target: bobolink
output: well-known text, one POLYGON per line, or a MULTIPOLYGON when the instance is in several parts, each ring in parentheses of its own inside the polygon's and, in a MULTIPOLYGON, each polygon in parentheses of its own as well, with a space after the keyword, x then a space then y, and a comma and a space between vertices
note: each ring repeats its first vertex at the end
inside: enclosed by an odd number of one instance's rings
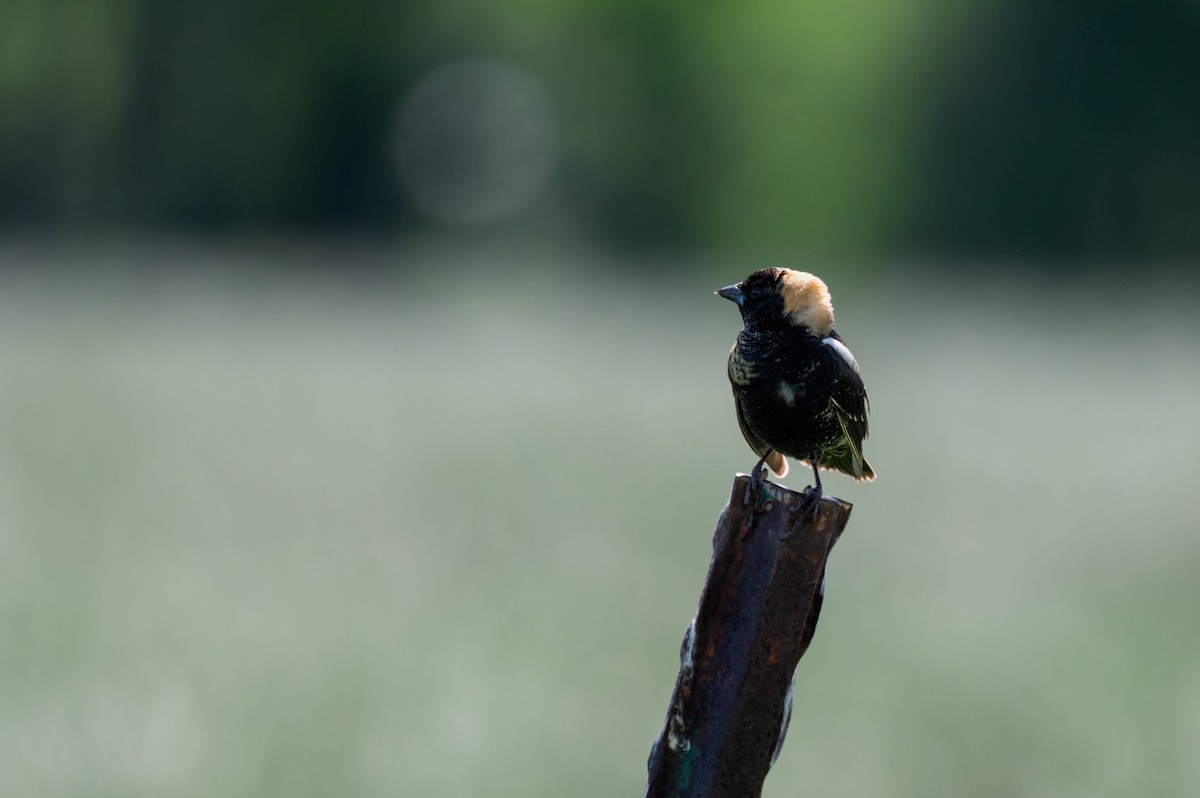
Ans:
POLYGON ((874 471, 862 455, 862 442, 868 435, 868 398, 856 359, 834 329, 834 313, 827 285, 814 275, 785 268, 773 268, 756 271, 741 282, 721 289, 715 293, 737 303, 745 324, 729 354, 728 367, 740 429, 751 448, 761 457, 751 476, 751 488, 756 494, 763 463, 781 478, 789 471, 785 456, 812 465, 815 484, 804 492, 814 501, 823 495, 818 468, 843 472, 859 481, 875 479, 874 471))

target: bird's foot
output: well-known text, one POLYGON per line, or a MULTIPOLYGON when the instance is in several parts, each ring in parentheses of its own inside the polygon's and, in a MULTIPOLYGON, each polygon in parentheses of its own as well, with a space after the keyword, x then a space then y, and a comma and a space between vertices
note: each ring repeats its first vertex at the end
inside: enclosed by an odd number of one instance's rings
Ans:
POLYGON ((819 481, 816 485, 807 487, 802 491, 801 496, 800 508, 804 514, 809 519, 814 518, 817 514, 823 494, 819 481))
POLYGON ((766 455, 756 463, 749 476, 744 496, 744 504, 749 506, 752 514, 758 503, 759 494, 762 483, 765 479, 764 475, 766 455))
POLYGON ((818 466, 818 453, 814 451, 810 457, 814 478, 814 484, 806 488, 802 493, 802 507, 808 519, 815 518, 823 493, 818 466))

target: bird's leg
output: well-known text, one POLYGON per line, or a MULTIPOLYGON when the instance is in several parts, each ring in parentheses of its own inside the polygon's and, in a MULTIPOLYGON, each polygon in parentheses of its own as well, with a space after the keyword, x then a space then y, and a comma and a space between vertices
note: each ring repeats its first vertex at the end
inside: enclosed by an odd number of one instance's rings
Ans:
POLYGON ((803 496, 806 503, 811 503, 808 509, 809 516, 814 516, 823 495, 823 491, 819 474, 817 453, 813 452, 809 458, 812 465, 815 480, 814 485, 810 486, 803 491, 803 496))
POLYGON ((766 458, 770 454, 770 450, 757 461, 751 472, 744 496, 744 504, 749 505, 753 514, 753 508, 757 505, 759 489, 762 481, 766 458))

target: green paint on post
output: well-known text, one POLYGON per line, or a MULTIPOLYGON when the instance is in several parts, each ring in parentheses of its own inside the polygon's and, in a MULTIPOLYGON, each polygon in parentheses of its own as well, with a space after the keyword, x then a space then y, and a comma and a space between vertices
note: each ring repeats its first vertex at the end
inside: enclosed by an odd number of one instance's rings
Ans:
POLYGON ((671 796, 677 796, 686 791, 690 784, 690 772, 694 761, 699 752, 695 746, 690 746, 679 762, 674 788, 671 796))

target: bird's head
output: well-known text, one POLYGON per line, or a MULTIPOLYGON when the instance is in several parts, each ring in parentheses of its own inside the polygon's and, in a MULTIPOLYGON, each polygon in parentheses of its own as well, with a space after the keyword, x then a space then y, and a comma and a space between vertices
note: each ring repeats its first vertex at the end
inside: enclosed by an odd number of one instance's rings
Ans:
POLYGON ((834 313, 829 291, 821 279, 812 274, 781 267, 758 270, 739 283, 723 288, 714 293, 737 303, 746 327, 766 329, 773 328, 804 327, 813 335, 824 337, 834 329, 834 313))

